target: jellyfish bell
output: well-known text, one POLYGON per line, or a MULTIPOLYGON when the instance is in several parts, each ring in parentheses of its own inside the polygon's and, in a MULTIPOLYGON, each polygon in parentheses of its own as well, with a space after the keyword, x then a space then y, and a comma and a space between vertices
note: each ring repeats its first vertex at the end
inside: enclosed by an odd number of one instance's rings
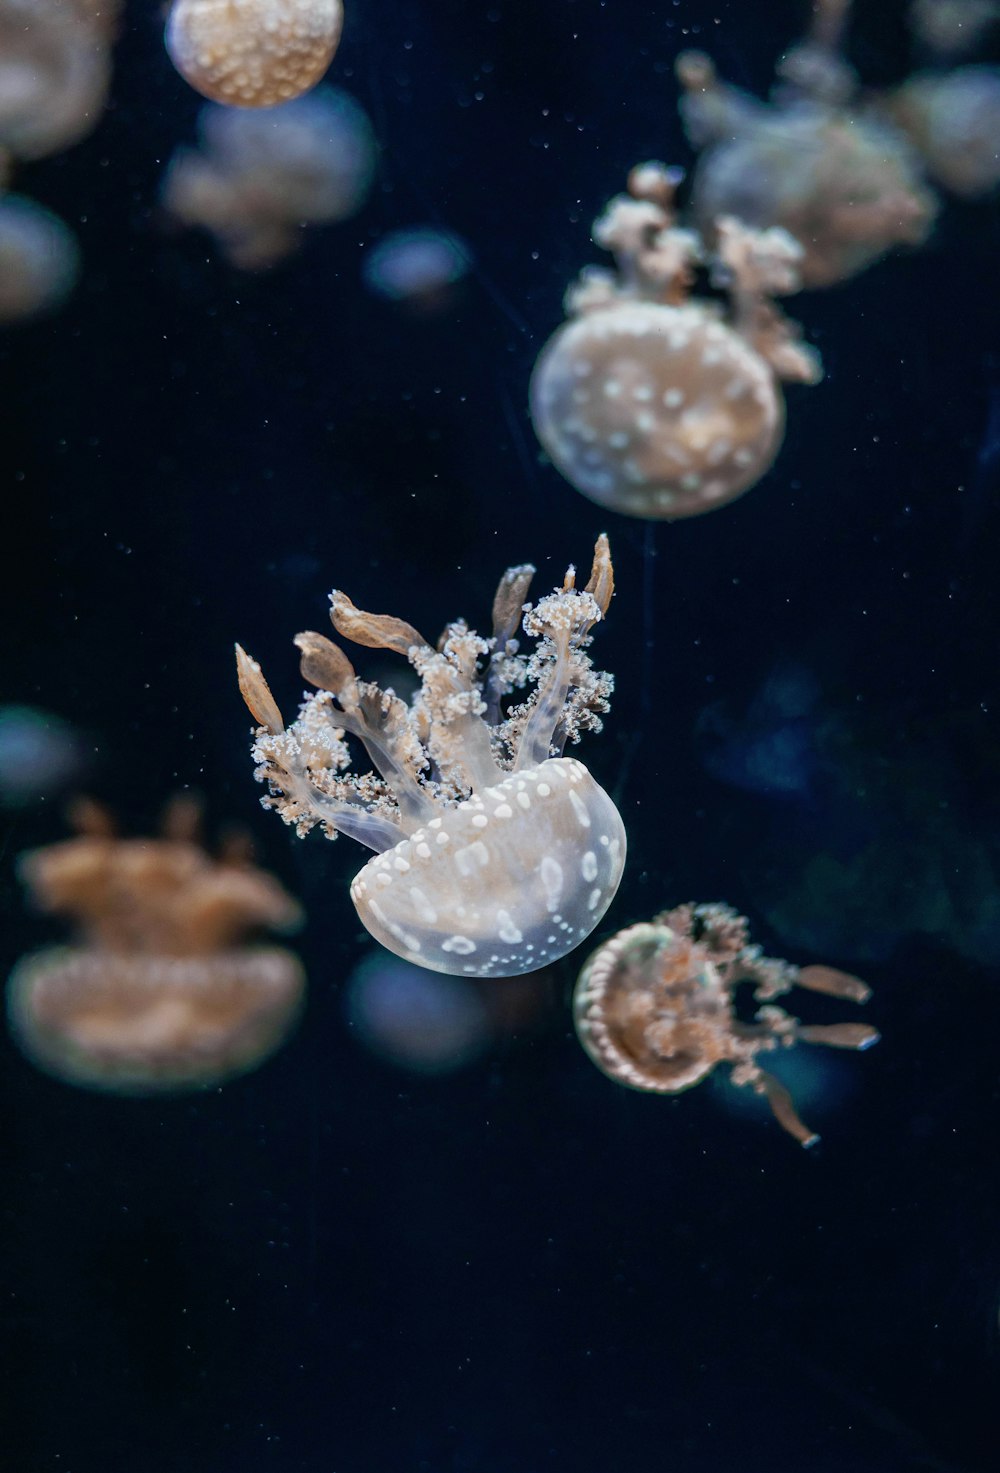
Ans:
POLYGON ((617 1082, 645 1093, 676 1094, 696 1086, 722 1064, 729 1068, 731 1082, 766 1099, 777 1121, 805 1147, 819 1139, 800 1119, 785 1084, 759 1064, 758 1057, 802 1042, 863 1051, 879 1040, 877 1029, 861 1024, 805 1025, 774 1002, 795 986, 861 1004, 868 1000, 871 990, 857 978, 824 966, 798 967, 762 956, 759 948, 749 944, 748 922, 725 904, 681 906, 619 932, 591 955, 581 971, 574 993, 574 1020, 581 1045, 600 1070, 617 1082), (735 1009, 735 992, 743 984, 751 985, 758 1008, 751 1022, 742 1022, 735 1009))
POLYGON ((937 183, 962 198, 975 199, 991 192, 1000 181, 1000 67, 970 64, 944 73, 931 72, 917 73, 889 94, 883 103, 894 122, 906 133, 921 157, 928 175, 937 183))
POLYGON ((71 726, 53 714, 36 708, 12 704, 0 706, 0 805, 15 808, 50 797, 78 776, 84 763, 83 743, 71 726))
POLYGON ((595 241, 615 254, 617 273, 586 270, 566 298, 570 318, 545 345, 532 374, 529 403, 536 434, 554 463, 575 488, 599 504, 632 516, 667 519, 697 515, 732 501, 756 483, 773 463, 783 438, 785 410, 779 379, 813 383, 821 376, 817 357, 797 340, 795 329, 770 299, 797 286, 798 245, 784 231, 753 232, 734 219, 719 221, 714 275, 730 292, 731 310, 727 321, 716 302, 690 296, 694 267, 704 254, 698 237, 676 226, 672 199, 681 175, 650 163, 632 172, 628 195, 618 196, 594 226, 595 241))
POLYGON ((36 160, 63 149, 85 137, 101 118, 110 81, 110 55, 106 30, 96 26, 86 7, 67 4, 62 0, 0 0, 0 149, 19 159, 36 160))
POLYGON ((175 0, 170 12, 165 37, 166 48, 176 69, 195 90, 213 101, 240 108, 268 108, 290 100, 311 89, 328 69, 339 43, 343 20, 342 0, 190 0, 175 0))
POLYGON ((361 612, 339 591, 331 595, 333 626, 356 643, 406 655, 422 682, 411 703, 358 677, 340 648, 314 632, 298 636, 303 676, 318 689, 288 729, 255 661, 238 649, 240 688, 259 726, 254 745, 258 779, 270 785, 265 801, 301 834, 319 824, 330 837, 345 832, 377 852, 352 883, 352 897, 362 923, 388 950, 428 970, 472 977, 512 976, 533 971, 573 949, 601 920, 620 884, 626 849, 624 825, 612 801, 579 761, 561 756, 564 746, 587 730, 599 730, 612 688, 611 676, 590 668, 590 631, 608 610, 614 583, 606 537, 599 538, 588 587, 578 591, 571 568, 562 587, 533 605, 524 604, 534 568, 510 568, 496 591, 493 639, 484 641, 461 621, 448 626, 436 649, 404 620, 361 612), (348 733, 362 742, 378 771, 349 776, 348 733), (523 631, 539 642, 531 657, 520 655, 516 635, 523 613, 523 631), (534 686, 518 704, 509 698, 534 686))
POLYGON ((419 313, 431 313, 446 305, 454 289, 468 272, 470 257, 468 248, 448 233, 429 228, 394 231, 382 238, 365 256, 362 269, 365 282, 372 291, 387 300, 401 303, 419 313))
POLYGON ((366 958, 353 972, 347 988, 347 1014, 353 1030, 373 1053, 393 1064, 419 1074, 435 1075, 453 1072, 479 1059, 489 1049, 492 1033, 491 1020, 486 1005, 471 980, 427 971, 408 962, 378 954, 366 958))
POLYGON ((26 1056, 55 1078, 92 1088, 137 1095, 209 1087, 254 1068, 284 1040, 295 1022, 303 1001, 304 977, 296 956, 278 947, 246 943, 245 933, 260 926, 286 930, 298 923, 299 909, 274 878, 253 866, 238 845, 213 860, 196 840, 191 807, 176 803, 168 812, 162 837, 150 840, 120 839, 104 811, 85 803, 74 810, 80 837, 24 855, 18 868, 39 908, 73 919, 80 933, 73 945, 45 950, 17 963, 7 987, 7 1011, 12 1034, 26 1056))
POLYGON ((57 216, 47 209, 24 197, 9 194, 0 197, 0 324, 19 322, 58 308, 71 293, 79 273, 79 251, 73 233, 57 216))

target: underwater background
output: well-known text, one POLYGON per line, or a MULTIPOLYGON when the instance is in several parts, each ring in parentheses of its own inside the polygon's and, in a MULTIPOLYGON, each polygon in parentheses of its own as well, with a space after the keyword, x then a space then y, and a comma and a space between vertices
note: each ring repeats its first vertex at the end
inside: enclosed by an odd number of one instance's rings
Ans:
MULTIPOLYGON (((825 362, 821 385, 788 390, 788 435, 774 470, 735 504, 686 522, 647 524, 592 506, 542 458, 527 415, 527 380, 573 274, 598 258, 590 222, 638 160, 692 161, 677 115, 673 60, 684 46, 704 46, 731 80, 759 93, 804 19, 799 1, 351 0, 331 76, 368 110, 379 146, 376 185, 360 215, 306 234, 300 252, 265 275, 239 274, 199 234, 174 231, 157 201, 165 160, 193 132, 200 101, 168 64, 158 6, 129 0, 117 46, 111 107, 90 138, 18 177, 77 230, 84 260, 79 288, 60 313, 0 338, 4 536, 2 699, 69 722, 84 758, 75 788, 107 802, 130 833, 149 833, 171 792, 203 794, 210 824, 251 828, 258 858, 303 904, 308 1003, 296 1036, 257 1072, 205 1094, 131 1101, 74 1090, 36 1071, 3 1040, 3 1468, 15 1473, 617 1473, 876 1473, 995 1470, 1000 1456, 1000 1209, 996 1145, 1000 1091, 1000 322, 998 202, 947 203, 927 243, 791 305, 825 362), (231 651, 237 638, 261 661, 286 709, 301 693, 291 636, 325 622, 330 587, 433 632, 460 613, 482 630, 501 570, 532 560, 540 592, 588 560, 598 532, 611 536, 618 590, 593 655, 617 680, 610 716, 576 751, 619 805, 630 841, 624 884, 594 941, 687 899, 728 901, 770 955, 843 967, 870 982, 881 1043, 863 1057, 795 1053, 784 1076, 823 1142, 804 1153, 758 1104, 716 1081, 673 1099, 621 1090, 594 1068, 574 1040, 568 997, 589 946, 517 985, 509 1021, 455 1070, 408 1070, 366 1048, 348 983, 373 948, 347 897, 361 852, 347 840, 299 839, 260 809, 231 651), (409 313, 365 288, 364 255, 388 231, 416 225, 453 232, 469 249, 470 272, 436 313, 409 313)), ((59 796, 3 809, 3 968, 63 933, 24 904, 16 858, 67 833, 59 796)), ((868 84, 897 81, 909 68, 904 5, 857 0, 849 54, 868 84)), ((840 1017, 844 1005, 805 1000, 810 1020, 840 1017)))

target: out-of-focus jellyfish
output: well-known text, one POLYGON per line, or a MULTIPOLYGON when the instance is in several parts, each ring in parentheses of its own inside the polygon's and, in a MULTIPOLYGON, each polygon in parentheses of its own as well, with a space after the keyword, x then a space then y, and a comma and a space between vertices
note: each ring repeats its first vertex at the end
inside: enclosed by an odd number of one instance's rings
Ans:
POLYGON ((264 113, 242 112, 222 107, 206 106, 199 117, 200 148, 179 150, 171 162, 163 184, 163 202, 168 211, 184 224, 210 230, 231 262, 243 270, 261 270, 272 266, 297 249, 304 225, 341 221, 360 210, 374 177, 375 141, 367 115, 347 93, 323 86, 310 95, 264 113))
POLYGON ((944 57, 961 55, 974 49, 985 32, 1000 19, 1000 4, 995 0, 913 0, 909 14, 910 25, 916 39, 937 55, 944 57))
MULTIPOLYGON (((71 727, 59 718, 46 712, 26 706, 9 705, 0 707, 0 803, 8 807, 18 807, 52 796, 78 775, 82 760, 80 743, 71 727)), ((0 293, 3 285, 2 265, 0 266, 0 293)))
POLYGON ((774 1002, 796 986, 858 1003, 867 1001, 871 990, 856 977, 824 966, 798 967, 764 956, 749 941, 747 920, 726 905, 687 904, 621 931, 592 954, 581 972, 574 994, 574 1015, 579 1040, 596 1065, 613 1080, 637 1090, 668 1094, 680 1093, 703 1081, 719 1064, 729 1066, 731 1082, 765 1097, 779 1123, 805 1147, 819 1139, 802 1121, 784 1084, 760 1066, 759 1056, 803 1042, 859 1050, 878 1042, 878 1030, 864 1024, 805 1025, 774 1002), (752 1022, 743 1022, 736 1012, 736 991, 744 983, 751 985, 757 1008, 752 1022))
POLYGON ((720 80, 708 55, 686 51, 677 60, 677 75, 684 92, 680 109, 688 138, 702 156, 694 176, 691 203, 694 218, 709 240, 717 220, 731 215, 761 230, 777 225, 789 231, 804 247, 799 271, 804 287, 822 287, 843 280, 874 262, 896 245, 922 243, 935 214, 935 199, 921 183, 918 163, 906 138, 857 100, 857 78, 840 53, 840 34, 850 0, 818 0, 809 37, 786 54, 778 65, 779 82, 768 105, 720 80))
POLYGON ((491 1045, 492 1029, 488 1010, 472 979, 433 973, 385 953, 367 958, 356 968, 348 984, 347 1001, 348 1018, 353 1030, 373 1053, 391 1063, 421 1074, 442 1074, 457 1070, 481 1057, 491 1045))
POLYGON ((537 436, 561 473, 589 499, 632 516, 665 519, 696 515, 726 504, 754 485, 773 464, 784 434, 784 405, 779 379, 815 384, 821 374, 817 355, 798 340, 798 329, 775 306, 772 297, 797 289, 800 247, 784 230, 751 231, 734 219, 719 220, 712 276, 729 291, 730 309, 727 317, 717 301, 690 297, 694 264, 703 257, 699 237, 676 226, 672 202, 679 175, 651 162, 632 171, 628 195, 617 196, 594 226, 594 241, 614 254, 618 273, 588 267, 566 296, 569 319, 544 346, 530 382, 531 413, 537 436))
POLYGON ((470 261, 468 249, 453 236, 436 229, 422 228, 395 231, 385 236, 367 252, 362 265, 363 278, 370 289, 378 295, 391 301, 404 303, 413 310, 428 314, 438 310, 447 303, 453 287, 467 275, 470 261))
POLYGON ((705 769, 715 778, 741 790, 788 799, 805 799, 812 793, 821 761, 818 749, 816 729, 823 717, 817 711, 821 693, 818 683, 808 670, 792 664, 773 669, 742 715, 736 717, 728 703, 719 700, 704 709, 697 719, 695 732, 705 769))
POLYGON ((76 806, 77 838, 24 855, 19 872, 37 904, 45 911, 69 917, 80 931, 77 943, 28 956, 17 965, 8 984, 8 1018, 21 1050, 46 1072, 73 1084, 136 1095, 212 1086, 254 1068, 283 1041, 299 1011, 305 985, 298 959, 285 949, 247 944, 245 934, 261 927, 288 929, 299 921, 299 908, 274 878, 250 864, 245 845, 235 841, 215 860, 197 842, 198 806, 180 798, 169 807, 160 839, 118 838, 105 812, 89 802, 76 806))
POLYGON ((883 98, 883 106, 919 152, 929 177, 955 194, 970 199, 990 192, 1000 181, 1000 68, 985 66, 964 66, 948 72, 919 72, 883 98))
POLYGON ((605 616, 614 588, 607 538, 596 544, 591 580, 579 591, 571 567, 560 590, 525 605, 534 569, 526 564, 506 571, 494 599, 492 640, 481 639, 463 620, 448 625, 436 647, 401 619, 362 612, 339 590, 331 594, 331 618, 338 633, 356 643, 405 655, 422 680, 408 705, 390 690, 359 679, 340 648, 316 632, 297 636, 303 677, 320 692, 308 697, 288 730, 257 664, 236 646, 241 691, 259 726, 253 746, 258 780, 268 782, 271 796, 262 800, 302 835, 318 824, 329 838, 343 832, 376 851, 351 884, 352 900, 365 927, 388 950, 431 971, 498 978, 534 971, 571 950, 598 925, 620 885, 626 849, 625 827, 612 801, 579 761, 561 756, 565 744, 600 726, 614 684, 610 675, 593 670, 587 653, 592 627, 605 616), (347 734, 361 742, 377 771, 353 777, 347 734), (521 624, 538 645, 530 655, 519 654, 516 633, 521 624), (505 699, 528 692, 504 713, 505 699))
POLYGON ((108 28, 98 26, 87 4, 59 0, 0 0, 0 152, 18 159, 34 160, 58 151, 84 138, 99 121, 105 104, 110 78, 110 56, 108 28))
POLYGON ((170 12, 165 37, 167 50, 176 68, 194 89, 213 101, 241 108, 266 108, 292 100, 312 88, 327 70, 339 43, 343 20, 342 0, 228 0, 175 0, 170 12))
POLYGON ((0 324, 20 321, 60 306, 74 286, 79 272, 79 254, 74 235, 60 219, 47 209, 20 195, 0 195, 0 324))

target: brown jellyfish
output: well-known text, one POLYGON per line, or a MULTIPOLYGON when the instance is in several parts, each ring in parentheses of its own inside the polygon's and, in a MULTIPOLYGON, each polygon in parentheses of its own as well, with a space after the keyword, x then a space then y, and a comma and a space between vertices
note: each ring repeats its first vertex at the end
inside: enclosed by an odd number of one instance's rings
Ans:
POLYGON ((773 464, 784 434, 784 404, 779 379, 816 383, 821 373, 817 354, 798 340, 798 329, 775 305, 772 297, 797 289, 800 247, 784 230, 754 231, 732 218, 717 221, 717 247, 711 258, 713 279, 729 293, 728 314, 718 301, 691 296, 694 266, 705 254, 698 236, 677 226, 672 202, 680 173, 651 162, 631 171, 628 195, 617 196, 594 226, 594 240, 615 255, 617 273, 588 267, 566 296, 569 319, 543 347, 531 379, 530 404, 535 432, 556 466, 577 490, 599 504, 636 517, 667 519, 696 515, 726 504, 754 485, 773 464))
POLYGON ((804 252, 798 269, 803 287, 825 287, 861 271, 898 244, 919 244, 925 239, 936 212, 936 200, 920 181, 919 162, 903 134, 857 99, 858 81, 841 54, 841 36, 850 0, 818 0, 809 36, 783 56, 778 69, 780 81, 768 105, 719 79, 711 59, 702 52, 682 52, 675 67, 683 90, 681 114, 690 141, 701 155, 693 180, 691 207, 696 223, 710 241, 718 218, 732 215, 755 228, 783 227, 801 243, 804 252))
POLYGON ((509 977, 538 970, 571 950, 599 924, 620 885, 626 850, 625 829, 615 804, 580 761, 562 755, 566 744, 600 728, 613 686, 611 675, 593 670, 587 653, 593 627, 606 616, 614 588, 607 537, 597 541, 590 581, 579 590, 571 567, 561 588, 531 604, 525 602, 535 569, 527 564, 506 570, 494 598, 492 639, 483 639, 461 619, 448 626, 435 647, 403 619, 360 611, 342 591, 331 594, 331 619, 339 635, 365 647, 388 649, 406 657, 422 683, 410 702, 357 676, 341 648, 315 631, 298 635, 302 676, 316 688, 287 730, 258 664, 237 646, 238 677, 245 701, 258 724, 253 747, 257 778, 270 786, 265 802, 301 835, 318 825, 330 839, 342 832, 376 851, 352 881, 351 896, 362 923, 386 949, 423 968, 468 977, 509 977), (376 771, 352 775, 348 734, 365 749, 376 771), (538 643, 531 654, 519 654, 518 625, 538 643))
POLYGON ((56 152, 84 138, 99 122, 106 101, 111 72, 109 38, 106 28, 99 27, 87 7, 58 0, 0 0, 0 150, 5 156, 32 161, 56 152))
POLYGON ((169 165, 161 192, 168 213, 184 225, 209 230, 232 264, 242 270, 266 270, 298 249, 305 226, 346 220, 362 207, 372 182, 376 149, 371 123, 360 105, 346 92, 323 85, 307 96, 264 112, 249 112, 213 105, 204 106, 199 117, 199 148, 179 150, 169 165))
POLYGON ((8 983, 7 1004, 11 1030, 22 1051, 43 1070, 69 1083, 125 1094, 141 1095, 213 1086, 254 1068, 283 1042, 300 1010, 305 982, 298 958, 284 949, 247 943, 246 933, 263 927, 287 929, 299 924, 300 909, 274 878, 251 864, 246 843, 233 838, 215 859, 198 843, 198 806, 181 797, 170 804, 158 839, 122 839, 103 810, 88 801, 74 807, 77 838, 26 854, 20 861, 20 874, 40 909, 71 918, 80 933, 74 944, 30 955, 18 963, 8 983))
POLYGON ((165 44, 175 67, 194 89, 213 101, 242 108, 265 108, 294 99, 316 85, 328 68, 339 43, 343 19, 342 0, 201 0, 174 0, 167 26, 165 44))
POLYGON ((859 1003, 867 1002, 871 990, 856 977, 824 966, 797 967, 762 955, 749 941, 747 920, 724 904, 687 904, 621 931, 592 954, 580 974, 574 994, 574 1017, 579 1040, 596 1065, 613 1080, 636 1090, 675 1095, 697 1085, 719 1065, 729 1066, 731 1082, 765 1097, 779 1123, 805 1147, 819 1139, 800 1119, 785 1085, 761 1067, 758 1057, 803 1042, 857 1050, 867 1049, 880 1039, 876 1028, 863 1024, 806 1025, 774 1003, 794 986, 859 1003), (752 987, 757 1009, 752 1022, 743 1022, 736 1013, 735 992, 744 982, 752 987))

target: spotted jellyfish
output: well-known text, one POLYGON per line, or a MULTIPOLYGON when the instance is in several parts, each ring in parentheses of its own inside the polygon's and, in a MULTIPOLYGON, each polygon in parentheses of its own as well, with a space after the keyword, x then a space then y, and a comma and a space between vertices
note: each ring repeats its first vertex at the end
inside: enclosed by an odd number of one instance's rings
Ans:
POLYGON ((265 108, 294 99, 313 87, 327 70, 339 43, 343 19, 342 0, 200 0, 175 0, 169 15, 165 39, 167 50, 177 70, 196 91, 216 102, 242 108, 265 108))
POLYGON ((580 761, 562 756, 565 744, 600 728, 613 686, 612 676, 593 670, 587 652, 592 628, 606 615, 614 585, 607 538, 597 541, 590 581, 580 591, 571 567, 561 588, 533 604, 524 604, 535 569, 527 565, 506 570, 493 603, 493 639, 482 639, 461 619, 447 626, 436 648, 402 619, 362 612, 339 590, 331 594, 331 620, 340 635, 366 647, 388 649, 407 657, 422 683, 410 702, 357 677, 342 649, 316 632, 298 635, 302 675, 319 693, 308 695, 294 724, 287 728, 257 664, 237 646, 239 684, 258 726, 253 746, 257 778, 270 786, 264 801, 302 836, 317 825, 330 838, 346 833, 376 852, 350 886, 352 899, 364 927, 389 951, 432 971, 475 977, 511 976, 534 971, 571 950, 597 926, 620 884, 626 851, 625 829, 615 805, 580 761), (361 742, 377 771, 352 776, 347 735, 361 742), (538 643, 531 654, 519 654, 518 623, 538 643))
POLYGON ((683 905, 620 932, 592 953, 581 971, 574 993, 574 1019, 579 1040, 597 1067, 614 1081, 639 1091, 676 1095, 698 1084, 720 1065, 729 1067, 731 1083, 765 1097, 779 1124, 806 1148, 820 1137, 802 1122, 786 1087, 760 1065, 757 1058, 802 1042, 856 1050, 868 1049, 880 1039, 877 1030, 863 1023, 804 1024, 774 1002, 795 986, 862 1004, 870 997, 870 988, 856 977, 825 966, 798 967, 766 956, 749 942, 748 921, 723 903, 683 905), (736 1012, 735 993, 743 983, 752 986, 757 1009, 751 1022, 743 1022, 736 1012))
POLYGON ((672 200, 681 175, 652 162, 631 171, 628 194, 615 197, 594 227, 595 242, 615 255, 617 272, 587 267, 566 297, 569 319, 544 346, 530 382, 531 413, 537 436, 556 466, 578 491, 602 505, 636 517, 667 519, 698 515, 730 502, 755 484, 773 464, 784 434, 784 404, 779 379, 815 383, 822 372, 815 352, 798 341, 798 329, 775 307, 772 296, 797 289, 800 248, 784 230, 751 231, 732 218, 719 221, 712 277, 729 291, 730 309, 690 295, 694 267, 704 254, 698 236, 676 225, 672 200))
POLYGON ((214 1086, 255 1067, 284 1041, 300 1012, 305 982, 299 960, 286 949, 247 943, 247 933, 261 928, 292 929, 300 922, 300 908, 273 877, 251 864, 246 843, 234 837, 215 859, 199 843, 198 806, 181 797, 168 806, 160 836, 149 839, 120 837, 108 813, 92 802, 79 802, 72 813, 78 836, 22 856, 19 872, 39 908, 74 921, 79 935, 69 946, 47 949, 19 961, 7 986, 7 1011, 12 1034, 22 1050, 39 1068, 65 1082, 105 1091, 138 1096, 214 1086))
POLYGON ((799 269, 804 287, 826 287, 857 273, 900 244, 918 245, 925 239, 936 212, 935 197, 922 185, 918 159, 904 136, 884 118, 858 100, 858 78, 843 57, 841 43, 850 0, 818 0, 810 33, 778 62, 778 83, 768 104, 720 80, 711 59, 702 52, 686 51, 677 58, 676 73, 682 88, 681 115, 690 143, 702 155, 693 178, 691 207, 695 221, 709 240, 719 217, 734 216, 761 230, 777 225, 789 231, 804 247, 799 269))

